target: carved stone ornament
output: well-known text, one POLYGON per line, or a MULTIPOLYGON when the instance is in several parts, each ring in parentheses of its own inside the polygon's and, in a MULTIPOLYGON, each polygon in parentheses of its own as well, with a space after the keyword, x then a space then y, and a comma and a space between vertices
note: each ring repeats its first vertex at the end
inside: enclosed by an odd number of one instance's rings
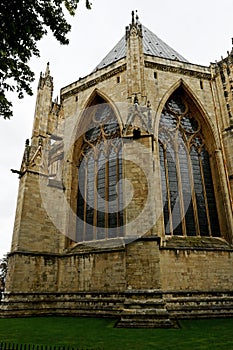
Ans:
POLYGON ((63 100, 72 96, 93 86, 97 85, 97 84, 106 80, 126 70, 126 64, 124 64, 112 70, 86 82, 75 88, 61 95, 61 100, 63 100))
POLYGON ((142 133, 152 133, 152 125, 151 106, 149 101, 148 101, 146 106, 140 106, 138 102, 137 96, 135 96, 134 103, 129 109, 129 111, 126 123, 123 130, 123 134, 125 135, 129 135, 133 134, 134 129, 141 130, 142 133))
POLYGON ((157 63, 148 61, 145 61, 145 67, 162 71, 164 71, 172 73, 176 73, 188 76, 193 77, 200 79, 211 80, 211 75, 210 73, 200 72, 194 70, 186 69, 186 68, 170 66, 157 63))
POLYGON ((37 148, 33 149, 29 143, 29 140, 26 140, 25 149, 22 164, 21 163, 20 176, 21 176, 27 171, 36 173, 44 175, 47 175, 48 171, 47 170, 47 163, 46 163, 43 151, 43 142, 42 138, 39 138, 37 148))
POLYGON ((52 85, 52 80, 50 76, 48 76, 45 80, 45 85, 49 87, 53 86, 52 85))

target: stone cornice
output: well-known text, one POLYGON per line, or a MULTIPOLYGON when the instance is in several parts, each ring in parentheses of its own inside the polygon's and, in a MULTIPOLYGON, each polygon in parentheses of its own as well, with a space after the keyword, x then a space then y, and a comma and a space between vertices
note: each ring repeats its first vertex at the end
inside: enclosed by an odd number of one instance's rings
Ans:
POLYGON ((84 83, 62 94, 61 97, 62 100, 66 99, 73 95, 85 90, 93 86, 97 85, 97 84, 110 78, 117 74, 118 74, 126 70, 126 64, 124 64, 120 66, 95 78, 84 83))
POLYGON ((170 66, 157 63, 148 61, 145 61, 145 67, 167 72, 176 73, 188 76, 193 77, 200 79, 211 80, 211 74, 209 73, 201 72, 193 70, 188 69, 181 67, 170 66))

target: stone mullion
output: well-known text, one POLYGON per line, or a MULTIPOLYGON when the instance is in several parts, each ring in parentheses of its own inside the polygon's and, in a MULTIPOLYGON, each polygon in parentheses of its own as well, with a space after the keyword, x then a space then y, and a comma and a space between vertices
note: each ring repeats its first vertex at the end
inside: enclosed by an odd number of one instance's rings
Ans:
POLYGON ((206 191, 205 180, 204 175, 202 161, 200 153, 199 156, 199 162, 201 177, 202 181, 202 185, 204 198, 206 213, 207 220, 208 226, 209 235, 212 236, 211 224, 209 211, 208 202, 206 191))
POLYGON ((86 231, 86 220, 87 204, 87 194, 88 188, 87 184, 88 176, 88 160, 86 157, 85 162, 85 166, 84 187, 84 207, 83 222, 84 220, 83 229, 83 241, 85 241, 86 231))
POLYGON ((108 214, 109 208, 109 173, 109 150, 107 149, 106 155, 105 172, 105 238, 108 238, 108 220, 109 212, 108 214))
POLYGON ((116 182, 117 198, 117 206, 116 210, 117 220, 117 237, 119 233, 120 219, 120 213, 119 208, 120 210, 119 199, 120 198, 119 191, 119 160, 119 147, 117 148, 116 157, 116 182))
POLYGON ((97 199, 98 193, 98 172, 99 156, 99 152, 98 147, 95 148, 94 163, 94 180, 93 184, 94 188, 94 199, 93 222, 93 237, 95 241, 97 237, 97 231, 98 219, 97 217, 98 213, 97 209, 98 203, 98 197, 97 199))
POLYGON ((196 235, 199 236, 200 236, 200 230, 198 214, 197 202, 196 201, 195 188, 193 172, 192 163, 191 159, 190 154, 191 149, 188 149, 187 155, 188 161, 188 166, 190 178, 191 192, 192 203, 193 205, 194 219, 196 231, 196 235))
POLYGON ((169 180, 168 167, 166 151, 166 144, 163 148, 164 161, 165 175, 166 184, 166 188, 168 203, 168 208, 169 220, 170 232, 172 236, 173 234, 173 224, 172 215, 171 204, 170 191, 169 180))
POLYGON ((176 166, 176 170, 178 186, 178 192, 180 199, 179 203, 180 205, 180 216, 182 227, 182 234, 185 236, 187 236, 186 227, 185 217, 184 206, 183 194, 182 185, 181 173, 180 169, 179 152, 179 148, 178 150, 179 144, 178 139, 179 129, 177 129, 175 137, 175 149, 174 147, 175 154, 176 166))

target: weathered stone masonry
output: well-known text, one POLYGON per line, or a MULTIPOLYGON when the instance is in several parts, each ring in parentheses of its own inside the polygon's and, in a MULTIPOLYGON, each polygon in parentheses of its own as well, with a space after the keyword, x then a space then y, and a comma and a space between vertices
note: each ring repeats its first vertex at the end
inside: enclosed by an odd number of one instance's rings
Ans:
POLYGON ((233 50, 224 59, 207 67, 191 64, 141 24, 133 13, 131 24, 126 29, 126 34, 91 74, 61 89, 60 102, 52 100, 53 82, 48 65, 45 74, 40 75, 32 136, 26 144, 21 168, 18 172, 20 180, 17 206, 6 287, 0 310, 0 317, 18 317, 40 315, 110 316, 118 318, 118 327, 174 327, 178 318, 213 317, 233 317, 233 253, 232 240, 233 228, 232 205, 233 179, 232 133, 233 103, 233 50), (107 211, 110 201, 119 214, 115 215, 107 211), (88 203, 88 199, 93 197, 94 209, 88 203), (83 174, 80 170, 85 161, 87 165, 83 174), (80 194, 83 179, 83 203, 80 194), (111 118, 112 128, 104 118, 111 118), (103 205, 96 189, 105 200, 103 205), (118 190, 118 197, 113 194, 118 190))

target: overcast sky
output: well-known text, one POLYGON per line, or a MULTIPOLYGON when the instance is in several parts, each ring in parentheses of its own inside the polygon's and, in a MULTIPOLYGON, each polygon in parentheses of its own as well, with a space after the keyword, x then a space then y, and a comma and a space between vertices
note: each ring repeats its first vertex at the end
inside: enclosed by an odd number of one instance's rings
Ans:
POLYGON ((131 22, 131 11, 137 9, 140 22, 192 63, 209 66, 210 62, 221 59, 221 55, 225 57, 232 47, 231 40, 233 36, 233 0, 197 0, 193 1, 183 0, 165 0, 161 1, 151 0, 93 0, 92 10, 85 9, 85 0, 80 0, 80 4, 75 18, 69 18, 72 27, 72 31, 69 36, 70 40, 69 46, 60 46, 50 34, 39 43, 41 57, 32 59, 31 66, 36 74, 36 80, 33 86, 34 96, 25 98, 19 101, 13 95, 14 103, 14 117, 10 120, 0 120, 0 198, 0 257, 5 253, 10 251, 10 247, 13 228, 17 195, 19 181, 16 174, 11 174, 10 169, 19 169, 26 139, 31 137, 37 86, 40 72, 45 70, 47 61, 49 61, 51 74, 54 78, 54 98, 58 95, 61 88, 90 73, 95 67, 113 47, 125 33, 125 27, 131 22))

